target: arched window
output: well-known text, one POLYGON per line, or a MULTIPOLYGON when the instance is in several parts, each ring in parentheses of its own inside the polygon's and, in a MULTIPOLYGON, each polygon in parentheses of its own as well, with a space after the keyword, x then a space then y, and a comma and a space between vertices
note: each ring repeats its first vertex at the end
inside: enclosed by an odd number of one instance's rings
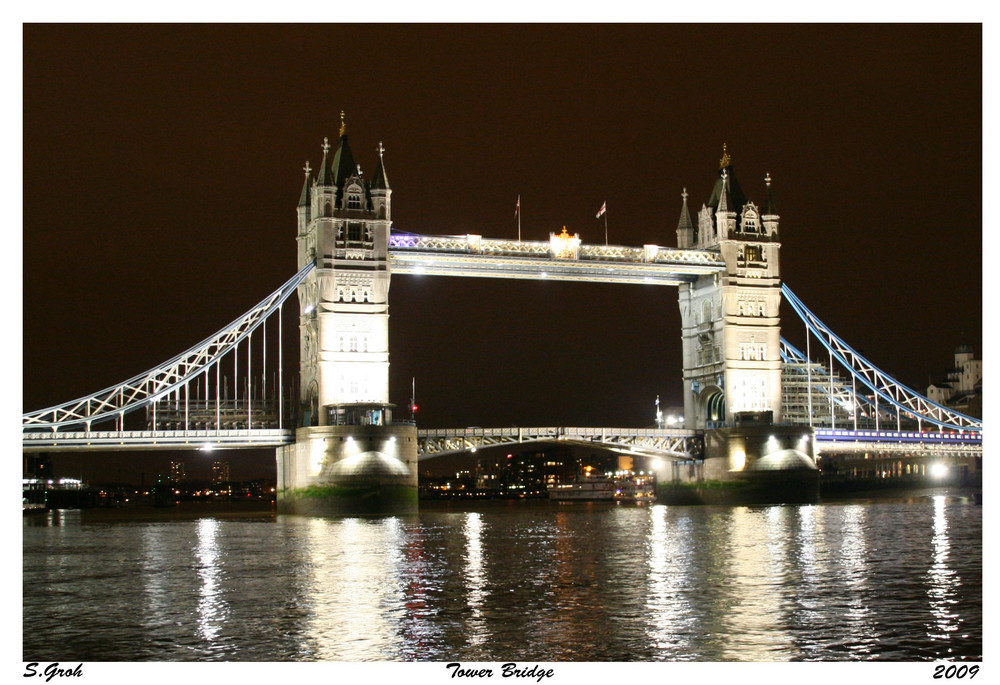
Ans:
POLYGON ((346 190, 346 203, 345 205, 347 209, 362 209, 362 191, 360 187, 356 185, 351 185, 346 190))
POLYGON ((755 207, 752 203, 748 203, 743 212, 741 219, 741 231, 745 233, 750 233, 755 234, 760 232, 758 217, 755 207))

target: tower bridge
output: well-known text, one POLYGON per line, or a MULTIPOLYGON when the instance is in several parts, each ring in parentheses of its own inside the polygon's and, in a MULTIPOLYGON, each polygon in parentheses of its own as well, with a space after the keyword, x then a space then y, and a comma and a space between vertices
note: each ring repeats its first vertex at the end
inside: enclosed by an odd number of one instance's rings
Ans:
POLYGON ((316 174, 307 162, 297 210, 298 273, 259 304, 210 337, 154 369, 91 395, 22 416, 24 451, 152 449, 276 448, 280 511, 310 513, 413 511, 416 507, 417 461, 449 453, 527 442, 554 441, 601 445, 616 452, 701 462, 697 478, 738 479, 763 471, 794 473, 804 483, 816 483, 815 456, 826 450, 910 450, 925 445, 981 454, 981 420, 959 414, 914 393, 853 351, 780 282, 779 217, 772 198, 770 174, 764 177, 764 200, 758 205, 745 196, 725 148, 709 198, 692 217, 684 190, 675 247, 590 245, 564 229, 543 241, 500 240, 476 235, 426 236, 392 230, 390 187, 381 143, 370 181, 355 162, 343 122, 335 150, 326 139, 316 174), (388 299, 392 274, 527 279, 676 286, 681 319, 684 428, 544 428, 420 430, 411 422, 395 420, 389 398, 388 299), (293 292, 298 296, 294 322, 299 328, 298 370, 286 378, 282 345, 283 308, 293 292), (807 348, 803 354, 782 338, 779 306, 784 298, 806 326, 807 348), (796 388, 806 388, 806 403, 786 401, 782 376, 791 373, 796 388), (829 354, 830 365, 819 367, 807 345, 814 337, 829 354), (829 404, 829 425, 824 425, 824 402, 829 404))

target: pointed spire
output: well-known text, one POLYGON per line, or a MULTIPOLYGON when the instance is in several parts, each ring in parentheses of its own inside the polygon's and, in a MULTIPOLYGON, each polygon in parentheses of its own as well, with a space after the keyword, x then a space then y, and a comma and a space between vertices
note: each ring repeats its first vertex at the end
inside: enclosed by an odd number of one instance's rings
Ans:
POLYGON ((330 147, 327 137, 324 137, 324 142, 322 146, 323 152, 323 158, 316 183, 321 186, 327 186, 333 184, 333 176, 328 155, 330 147))
POLYGON ((678 224, 678 231, 687 229, 693 231, 694 229, 687 202, 688 193, 684 187, 682 193, 682 206, 681 213, 678 224))
POLYGON ((383 156, 385 149, 381 141, 380 140, 377 150, 379 156, 377 166, 371 187, 374 190, 388 189, 389 185, 384 167, 383 156))
POLYGON ((732 202, 731 197, 728 180, 728 174, 726 169, 724 168, 722 172, 722 187, 717 211, 717 215, 730 212, 729 206, 732 202))
POLYGON ((299 201, 299 206, 309 206, 310 200, 310 194, 311 168, 307 160, 304 167, 305 177, 304 183, 299 201))
POLYGON ((772 179, 768 171, 765 176, 766 192, 766 197, 764 205, 762 209, 762 215, 771 215, 775 216, 778 214, 773 202, 771 186, 772 179))

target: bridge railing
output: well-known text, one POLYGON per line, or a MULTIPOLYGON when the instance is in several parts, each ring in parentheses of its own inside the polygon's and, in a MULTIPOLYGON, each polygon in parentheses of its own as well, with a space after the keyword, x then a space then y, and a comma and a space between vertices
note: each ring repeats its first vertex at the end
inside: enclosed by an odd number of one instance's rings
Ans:
POLYGON ((55 450, 110 449, 125 447, 142 450, 169 449, 195 449, 208 450, 218 447, 269 447, 294 442, 294 431, 290 429, 224 429, 220 430, 155 430, 99 431, 66 431, 22 433, 22 447, 25 451, 38 452, 55 450))
POLYGON ((642 456, 668 456, 683 459, 698 458, 702 451, 702 437, 694 431, 682 429, 577 427, 525 427, 491 428, 468 427, 463 429, 428 429, 418 430, 418 451, 422 459, 465 451, 473 452, 480 448, 550 441, 559 441, 602 444, 619 452, 642 456))
MULTIPOLYGON (((551 243, 546 241, 525 241, 494 239, 486 239, 474 234, 451 236, 428 236, 406 233, 393 233, 389 240, 389 250, 435 252, 537 258, 549 259, 554 257, 551 243)), ((672 248, 653 245, 639 247, 583 244, 579 247, 578 260, 616 261, 638 263, 719 264, 722 260, 717 253, 709 251, 672 248)))
POLYGON ((605 437, 687 437, 695 435, 695 431, 673 428, 612 428, 590 427, 505 427, 491 428, 469 427, 457 429, 420 429, 417 434, 424 437, 446 438, 451 437, 527 437, 532 436, 563 437, 568 436, 605 437))

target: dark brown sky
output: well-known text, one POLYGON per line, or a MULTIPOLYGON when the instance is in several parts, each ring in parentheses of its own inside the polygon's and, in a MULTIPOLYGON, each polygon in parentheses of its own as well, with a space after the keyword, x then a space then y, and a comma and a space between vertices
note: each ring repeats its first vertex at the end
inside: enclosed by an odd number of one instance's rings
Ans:
MULTIPOLYGON (((949 364, 954 347, 965 341, 982 353, 982 35, 980 25, 804 26, 800 25, 372 26, 99 26, 27 25, 24 30, 24 214, 23 237, 24 409, 33 410, 91 393, 158 364, 225 325, 295 272, 295 211, 305 159, 317 167, 323 136, 336 137, 343 108, 355 157, 370 174, 382 139, 393 196, 394 229, 419 233, 516 237, 514 202, 521 194, 524 238, 543 239, 564 225, 590 243, 603 241, 603 224, 593 216, 606 199, 611 243, 674 245, 682 186, 696 206, 707 200, 725 141, 745 193, 760 203, 765 172, 771 172, 781 222, 783 279, 819 317, 884 370, 921 389, 949 364)), ((675 288, 395 277, 391 293, 391 400, 405 405, 411 377, 416 376, 422 425, 644 425, 650 421, 655 396, 680 404, 680 333, 675 288)), ((784 307, 785 336, 801 342, 801 326, 784 307)))

